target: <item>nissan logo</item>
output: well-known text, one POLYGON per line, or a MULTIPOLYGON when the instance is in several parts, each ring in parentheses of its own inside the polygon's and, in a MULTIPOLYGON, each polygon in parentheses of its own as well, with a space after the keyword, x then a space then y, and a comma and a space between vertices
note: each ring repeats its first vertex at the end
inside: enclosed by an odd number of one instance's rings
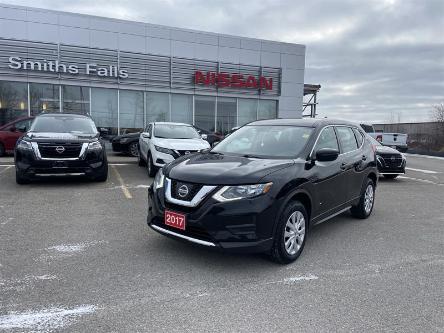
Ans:
POLYGON ((186 197, 188 195, 189 191, 188 187, 185 185, 183 185, 179 187, 178 191, 178 195, 182 198, 186 197))
POLYGON ((59 152, 57 153, 62 154, 65 150, 66 149, 62 146, 58 146, 55 148, 56 152, 59 152))
POLYGON ((393 156, 391 158, 392 163, 393 162, 397 159, 393 156))

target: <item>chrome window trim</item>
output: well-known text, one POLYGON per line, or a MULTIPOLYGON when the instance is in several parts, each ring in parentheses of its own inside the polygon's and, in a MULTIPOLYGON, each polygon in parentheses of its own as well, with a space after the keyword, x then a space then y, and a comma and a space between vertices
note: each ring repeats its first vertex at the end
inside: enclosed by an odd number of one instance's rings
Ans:
POLYGON ((31 143, 34 153, 38 160, 44 160, 61 161, 59 160, 71 161, 75 160, 84 159, 86 151, 88 147, 88 143, 82 143, 82 147, 80 153, 78 157, 70 158, 43 158, 40 153, 37 142, 31 142, 31 143))
MULTIPOLYGON (((320 136, 325 129, 329 127, 334 127, 332 128, 336 129, 336 127, 348 127, 352 129, 353 131, 353 128, 357 129, 362 135, 362 133, 357 126, 349 125, 338 125, 334 124, 336 125, 328 125, 322 128, 322 129, 319 133, 311 150, 309 156, 310 158, 313 154, 314 148, 315 148, 320 136)), ((363 135, 363 140, 361 144, 358 148, 348 152, 344 153, 341 153, 337 156, 340 156, 348 154, 356 151, 361 149, 363 146, 366 138, 363 135)), ((335 133, 337 140, 339 148, 341 149, 339 138, 335 129, 335 133)))
POLYGON ((174 204, 175 204, 188 207, 196 207, 208 194, 214 190, 217 186, 204 185, 196 194, 192 200, 191 201, 187 201, 176 199, 171 196, 171 179, 165 177, 165 196, 167 200, 168 201, 174 204))

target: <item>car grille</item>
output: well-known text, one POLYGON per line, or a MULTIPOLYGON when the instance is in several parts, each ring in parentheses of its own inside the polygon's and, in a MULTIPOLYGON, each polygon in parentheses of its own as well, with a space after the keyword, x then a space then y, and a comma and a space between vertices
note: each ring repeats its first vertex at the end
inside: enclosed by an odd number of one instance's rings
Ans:
POLYGON ((203 186, 204 185, 191 183, 182 182, 174 180, 171 180, 171 196, 175 199, 186 201, 191 201, 203 186))
POLYGON ((61 144, 53 143, 38 143, 38 147, 40 154, 42 158, 74 158, 79 157, 81 151, 82 145, 81 143, 65 143, 61 144), (58 147, 63 147, 63 152, 61 148, 58 147), (59 151, 56 149, 59 148, 59 151))
POLYGON ((199 150, 174 150, 174 157, 177 158, 181 156, 186 155, 197 152, 199 150))
POLYGON ((379 155, 383 158, 385 166, 388 167, 400 167, 402 164, 402 156, 399 154, 381 154, 379 155))

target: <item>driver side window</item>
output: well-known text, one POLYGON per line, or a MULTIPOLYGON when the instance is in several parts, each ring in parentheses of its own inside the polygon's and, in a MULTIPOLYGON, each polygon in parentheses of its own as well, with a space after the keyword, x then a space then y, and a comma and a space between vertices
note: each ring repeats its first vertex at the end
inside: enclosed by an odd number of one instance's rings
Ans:
POLYGON ((326 127, 328 128, 324 128, 319 136, 318 140, 314 149, 314 153, 315 152, 321 149, 326 148, 334 149, 339 151, 339 147, 336 135, 333 127, 326 127))

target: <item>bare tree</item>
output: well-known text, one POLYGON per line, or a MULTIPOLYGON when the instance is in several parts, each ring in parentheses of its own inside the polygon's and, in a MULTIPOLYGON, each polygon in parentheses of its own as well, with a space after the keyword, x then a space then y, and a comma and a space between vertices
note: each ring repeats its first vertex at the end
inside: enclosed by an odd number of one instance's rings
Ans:
POLYGON ((444 103, 440 103, 432 106, 432 110, 431 115, 433 120, 440 123, 444 123, 444 103))

